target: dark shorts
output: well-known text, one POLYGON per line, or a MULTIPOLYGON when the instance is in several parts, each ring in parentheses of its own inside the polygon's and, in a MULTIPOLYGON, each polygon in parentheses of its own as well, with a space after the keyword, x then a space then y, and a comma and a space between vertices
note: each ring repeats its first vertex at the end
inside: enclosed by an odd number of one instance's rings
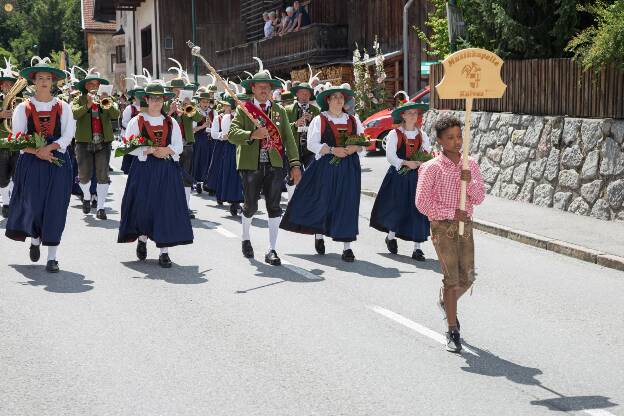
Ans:
POLYGON ((463 288, 468 288, 475 282, 474 264, 474 246, 472 222, 465 223, 463 236, 459 236, 458 231, 458 221, 444 220, 446 221, 431 221, 431 238, 437 253, 444 277, 443 280, 444 287, 450 287, 459 286, 463 288))
POLYGON ((98 184, 106 184, 110 183, 109 172, 109 165, 111 153, 111 143, 105 143, 96 144, 88 143, 76 143, 75 148, 78 165, 78 174, 81 184, 86 184, 90 182, 92 178, 94 169, 96 178, 98 184))

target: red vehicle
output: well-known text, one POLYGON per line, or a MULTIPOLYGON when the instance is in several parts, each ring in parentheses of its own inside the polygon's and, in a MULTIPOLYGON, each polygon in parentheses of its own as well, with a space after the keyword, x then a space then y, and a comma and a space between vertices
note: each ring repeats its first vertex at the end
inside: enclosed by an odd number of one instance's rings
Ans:
MULTIPOLYGON (((386 141, 385 139, 390 130, 397 127, 393 122, 391 115, 392 109, 385 109, 370 116, 363 122, 364 132, 366 135, 370 136, 371 146, 367 147, 367 151, 386 150, 386 141)), ((416 93, 416 95, 409 101, 416 102, 420 102, 429 104, 430 90, 428 86, 416 93)), ((418 120, 418 125, 420 126, 422 122, 422 115, 418 120)))

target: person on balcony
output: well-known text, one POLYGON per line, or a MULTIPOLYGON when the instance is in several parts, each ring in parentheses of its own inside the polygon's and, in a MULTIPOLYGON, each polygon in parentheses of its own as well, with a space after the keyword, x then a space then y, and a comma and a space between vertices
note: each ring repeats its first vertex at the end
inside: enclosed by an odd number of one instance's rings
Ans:
POLYGON ((301 177, 300 165, 297 146, 291 130, 286 112, 282 106, 270 101, 272 90, 281 87, 281 83, 271 77, 270 73, 264 69, 260 60, 256 58, 260 63, 260 70, 252 77, 241 82, 252 96, 244 105, 246 109, 263 127, 257 128, 255 124, 242 109, 238 108, 230 126, 228 140, 237 147, 237 168, 242 180, 244 204, 242 222, 243 229, 242 242, 242 253, 247 258, 253 258, 254 254, 250 239, 250 231, 253 215, 257 212, 260 195, 264 193, 268 218, 270 246, 264 261, 271 265, 280 265, 281 261, 276 252, 277 237, 282 213, 280 202, 282 188, 286 174, 284 167, 284 158, 288 158, 291 169, 291 175, 296 185, 301 177))
POLYGON ((264 34, 265 38, 269 39, 269 38, 273 37, 274 33, 273 23, 273 19, 271 16, 272 14, 274 18, 274 12, 268 13, 270 12, 264 12, 263 14, 264 26, 264 34))
POLYGON ((302 28, 307 26, 311 24, 310 17, 307 10, 306 11, 306 6, 302 5, 300 1, 294 1, 293 5, 294 13, 293 17, 294 21, 294 25, 292 31, 298 31, 302 28))

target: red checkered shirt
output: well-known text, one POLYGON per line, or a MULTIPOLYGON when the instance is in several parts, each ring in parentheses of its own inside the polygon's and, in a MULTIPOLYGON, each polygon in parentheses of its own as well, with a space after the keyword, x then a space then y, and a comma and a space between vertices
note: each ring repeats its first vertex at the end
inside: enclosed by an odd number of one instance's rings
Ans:
MULTIPOLYGON (((418 180, 415 203, 419 211, 431 220, 452 220, 455 216, 455 212, 459 207, 459 203, 462 162, 455 164, 442 153, 435 158, 421 165, 418 172, 418 180)), ((485 197, 484 185, 479 166, 476 161, 470 159, 469 164, 471 175, 471 180, 467 187, 466 210, 468 216, 472 218, 473 206, 482 203, 485 197)))

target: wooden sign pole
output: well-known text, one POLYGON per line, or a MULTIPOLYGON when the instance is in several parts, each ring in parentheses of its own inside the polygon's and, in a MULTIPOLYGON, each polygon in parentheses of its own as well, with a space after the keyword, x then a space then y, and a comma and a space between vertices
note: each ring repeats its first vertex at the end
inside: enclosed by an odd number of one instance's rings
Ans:
MULTIPOLYGON (((465 106, 465 114, 463 140, 463 149, 462 170, 469 170, 469 152, 471 145, 471 117, 473 98, 471 97, 466 99, 465 106)), ((461 179, 460 198, 460 210, 465 211, 466 207, 467 181, 461 179)), ((459 221, 458 231, 459 235, 464 235, 464 221, 459 221)))

